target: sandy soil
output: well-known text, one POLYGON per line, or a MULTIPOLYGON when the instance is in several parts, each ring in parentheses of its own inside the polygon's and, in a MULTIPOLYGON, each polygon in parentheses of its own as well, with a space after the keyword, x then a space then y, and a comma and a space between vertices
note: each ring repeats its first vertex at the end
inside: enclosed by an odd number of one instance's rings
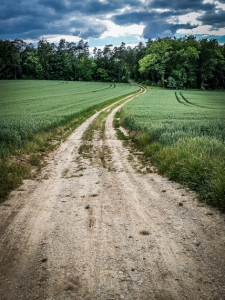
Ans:
POLYGON ((112 124, 115 108, 106 119, 104 139, 96 130, 93 141, 87 142, 82 141, 82 134, 98 113, 79 127, 58 150, 50 155, 39 180, 26 180, 22 186, 11 194, 9 198, 0 208, 0 300, 39 299, 57 300, 70 299, 126 299, 141 300, 160 299, 164 300, 189 299, 225 299, 225 217, 216 210, 199 203, 195 198, 195 194, 186 190, 155 173, 145 174, 138 172, 139 168, 136 158, 132 159, 128 149, 123 146, 121 141, 117 140, 112 124), (85 152, 77 151, 84 142, 92 146, 85 152))

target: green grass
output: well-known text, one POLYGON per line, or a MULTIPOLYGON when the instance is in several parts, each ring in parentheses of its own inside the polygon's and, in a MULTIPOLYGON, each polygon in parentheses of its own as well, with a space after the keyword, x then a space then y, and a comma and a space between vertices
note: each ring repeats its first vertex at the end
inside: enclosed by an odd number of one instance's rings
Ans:
POLYGON ((34 135, 38 133, 48 131, 65 124, 87 111, 96 109, 105 102, 122 96, 131 93, 139 88, 129 84, 117 84, 88 82, 69 82, 67 83, 59 81, 28 81, 0 81, 0 142, 0 158, 6 157, 10 154, 16 154, 20 153, 22 145, 33 139, 34 135))
POLYGON ((2 162, 0 159, 0 200, 5 198, 8 194, 9 191, 14 189, 21 183, 24 178, 26 178, 30 177, 30 168, 23 164, 19 162, 15 161, 7 161, 3 160, 2 162))
POLYGON ((95 131, 99 131, 99 139, 104 139, 105 121, 106 116, 109 114, 107 111, 102 111, 93 121, 88 127, 83 134, 82 139, 85 141, 92 141, 92 140, 94 136, 95 131))
POLYGON ((135 100, 126 104, 123 108, 120 116, 123 121, 124 126, 132 132, 133 140, 138 148, 144 151, 146 158, 150 157, 153 164, 155 164, 161 174, 165 174, 168 178, 179 182, 189 187, 198 193, 200 199, 206 202, 219 207, 225 211, 225 120, 225 93, 221 91, 189 91, 149 90, 148 92, 135 100))
POLYGON ((29 174, 32 167, 40 168, 42 159, 46 152, 54 148, 72 132, 77 127, 89 117, 94 114, 96 109, 100 109, 105 107, 126 95, 132 94, 140 88, 130 84, 119 83, 115 84, 95 82, 75 82, 23 80, 5 81, 0 82, 0 184, 0 201, 6 197, 9 191, 17 187, 22 181, 29 174), (11 161, 13 157, 16 158, 14 163, 11 161))

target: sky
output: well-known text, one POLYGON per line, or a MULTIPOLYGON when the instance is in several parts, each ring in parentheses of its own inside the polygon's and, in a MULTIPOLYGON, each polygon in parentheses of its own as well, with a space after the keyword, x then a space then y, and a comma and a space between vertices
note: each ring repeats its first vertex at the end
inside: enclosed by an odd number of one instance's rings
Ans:
POLYGON ((140 42, 146 42, 149 38, 153 39, 161 37, 180 37, 186 35, 195 35, 197 39, 206 38, 213 38, 218 39, 219 43, 225 43, 225 0, 112 0, 0 0, 0 39, 4 40, 7 39, 12 40, 18 38, 28 42, 35 43, 43 38, 51 42, 58 43, 62 37, 69 42, 77 42, 82 39, 88 42, 90 47, 99 47, 110 44, 114 45, 120 45, 123 41, 127 45, 136 45, 140 42))

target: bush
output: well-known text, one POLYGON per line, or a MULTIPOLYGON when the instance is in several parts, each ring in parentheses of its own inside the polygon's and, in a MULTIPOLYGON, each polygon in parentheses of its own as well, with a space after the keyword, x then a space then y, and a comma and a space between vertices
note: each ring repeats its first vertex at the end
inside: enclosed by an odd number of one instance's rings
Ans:
POLYGON ((154 142, 146 146, 145 151, 144 149, 144 154, 147 156, 152 156, 152 155, 160 150, 161 150, 162 147, 160 143, 158 142, 154 142))
POLYGON ((151 140, 151 138, 149 134, 148 133, 144 133, 138 132, 134 135, 133 140, 134 142, 138 147, 143 149, 145 147, 149 144, 150 144, 151 140))

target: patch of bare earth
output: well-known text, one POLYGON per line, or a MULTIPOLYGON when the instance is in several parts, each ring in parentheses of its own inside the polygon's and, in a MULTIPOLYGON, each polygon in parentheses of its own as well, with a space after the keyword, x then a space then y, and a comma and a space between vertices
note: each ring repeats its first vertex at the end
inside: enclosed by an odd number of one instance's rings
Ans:
POLYGON ((79 127, 50 157, 39 181, 26 180, 21 188, 11 194, 10 198, 0 208, 0 300, 39 299, 59 300, 68 299, 128 299, 139 300, 160 299, 164 300, 187 299, 225 299, 225 217, 215 210, 199 203, 195 198, 194 193, 189 192, 155 173, 145 174, 139 173, 129 161, 129 150, 123 147, 122 142, 117 139, 111 122, 116 109, 106 119, 104 139, 96 130, 93 140, 86 142, 82 141, 82 134, 97 114, 79 127))

